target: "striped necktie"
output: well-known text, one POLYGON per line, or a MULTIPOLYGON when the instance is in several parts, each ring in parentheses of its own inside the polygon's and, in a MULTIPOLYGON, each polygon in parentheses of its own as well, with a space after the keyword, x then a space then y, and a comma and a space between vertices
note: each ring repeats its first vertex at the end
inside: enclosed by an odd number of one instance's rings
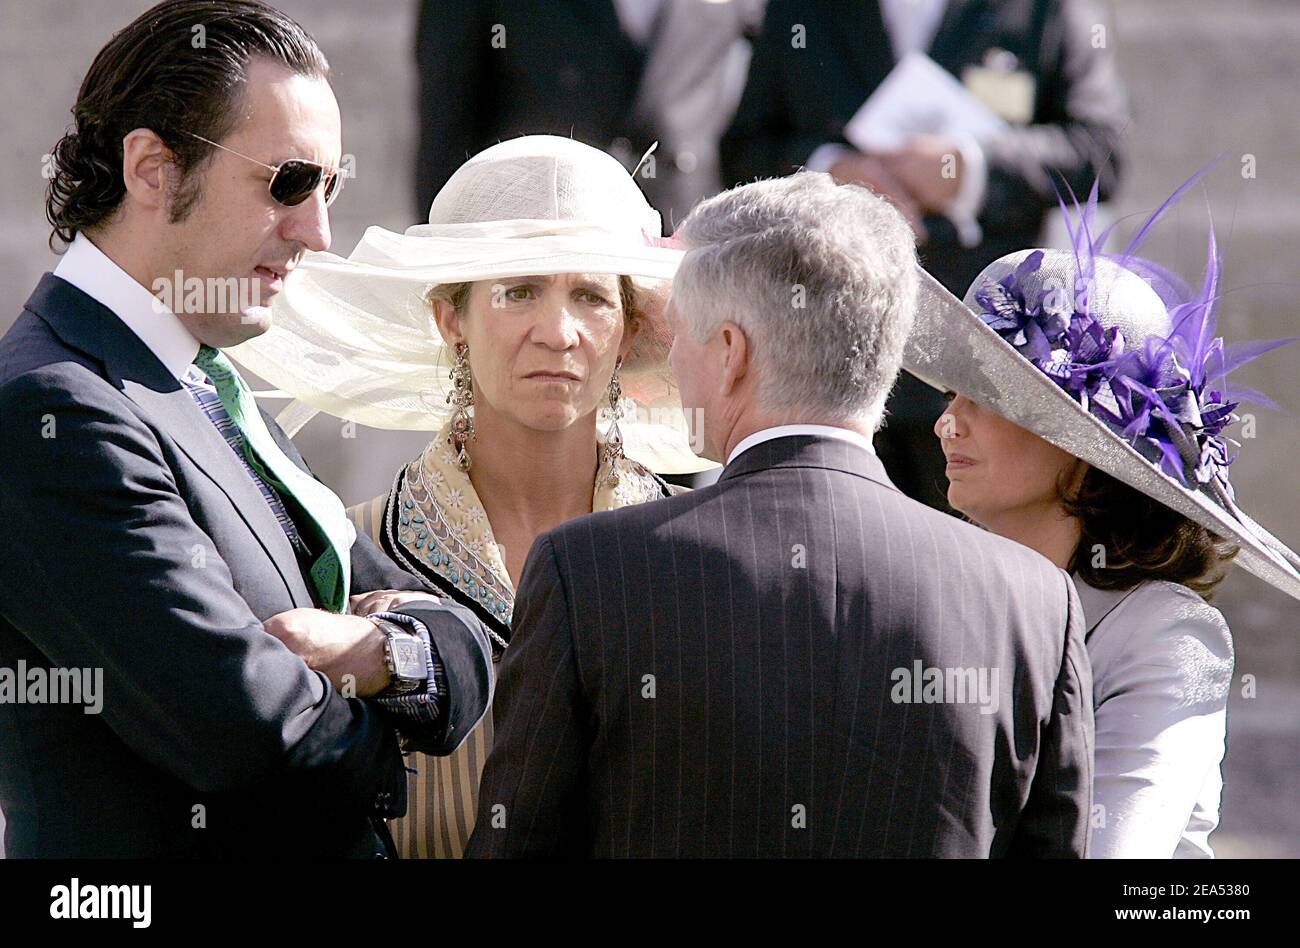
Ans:
POLYGON ((289 509, 295 523, 313 550, 324 550, 310 566, 309 575, 323 608, 340 613, 347 612, 350 580, 350 551, 351 533, 342 503, 328 487, 297 466, 278 446, 257 409, 253 395, 231 362, 219 350, 203 345, 194 363, 207 374, 225 410, 241 434, 245 457, 253 471, 273 488, 289 509))
POLYGON ((253 470, 245 455, 243 436, 221 404, 221 400, 204 373, 195 366, 191 366, 191 371, 181 378, 182 383, 229 446, 249 478, 257 487, 278 521, 300 559, 308 562, 314 558, 298 531, 280 497, 270 485, 253 470))

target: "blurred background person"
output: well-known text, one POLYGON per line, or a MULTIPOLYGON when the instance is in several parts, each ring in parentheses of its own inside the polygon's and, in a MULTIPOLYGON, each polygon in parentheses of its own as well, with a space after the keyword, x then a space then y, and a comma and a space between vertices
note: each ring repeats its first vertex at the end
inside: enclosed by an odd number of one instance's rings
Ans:
MULTIPOLYGON (((830 172, 838 181, 864 184, 893 201, 914 225, 922 264, 948 289, 961 294, 988 261, 1038 243, 1046 211, 1057 204, 1057 188, 1085 195, 1096 177, 1103 202, 1113 191, 1118 179, 1120 136, 1126 124, 1126 98, 1115 63, 1108 5, 1094 0, 772 0, 752 58, 747 85, 737 115, 721 146, 724 185, 789 173, 800 167, 830 172), (983 142, 921 134, 890 154, 862 154, 844 138, 844 127, 905 54, 923 52, 958 79, 1008 127, 983 142)), ((943 408, 937 394, 904 372, 889 403, 887 424, 874 442, 893 482, 914 498, 944 509, 944 461, 931 433, 932 420, 943 408)))
POLYGON ((652 160, 637 170, 638 181, 670 232, 697 201, 719 191, 718 144, 740 98, 750 53, 749 36, 757 32, 765 0, 431 0, 422 0, 416 31, 416 56, 419 75, 419 143, 416 170, 416 220, 423 220, 435 194, 466 158, 495 143, 522 134, 548 133, 573 138, 609 152, 631 171, 653 142, 660 142, 652 160))

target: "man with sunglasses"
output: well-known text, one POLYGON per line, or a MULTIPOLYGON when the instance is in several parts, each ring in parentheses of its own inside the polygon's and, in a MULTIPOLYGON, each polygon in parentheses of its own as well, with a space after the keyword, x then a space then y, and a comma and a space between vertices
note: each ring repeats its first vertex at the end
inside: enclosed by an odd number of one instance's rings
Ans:
POLYGON ((416 582, 349 527, 340 500, 311 475, 287 436, 260 410, 224 350, 269 329, 269 304, 304 253, 330 245, 327 206, 340 188, 340 118, 323 54, 294 21, 254 0, 167 0, 142 15, 101 49, 82 83, 71 128, 55 149, 46 213, 65 252, 0 343, 0 782, 8 856, 385 856, 394 852, 383 821, 405 811, 402 748, 449 754, 483 714, 491 697, 490 645, 469 611, 409 590, 416 582), (5 697, 6 670, 47 680, 102 682, 92 703, 73 689, 25 691, 23 704, 5 697), (250 306, 187 290, 193 282, 246 286, 250 306))

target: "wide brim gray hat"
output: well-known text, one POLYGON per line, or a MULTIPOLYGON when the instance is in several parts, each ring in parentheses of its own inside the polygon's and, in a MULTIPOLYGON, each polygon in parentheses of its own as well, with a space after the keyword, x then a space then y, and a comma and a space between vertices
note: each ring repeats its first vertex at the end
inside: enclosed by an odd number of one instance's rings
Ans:
MULTIPOLYGON (((1035 253, 1043 256, 1032 278, 1037 288, 1075 287, 1082 266, 1074 252, 1057 250, 1023 251, 996 260, 976 279, 962 302, 923 270, 915 327, 905 346, 903 367, 936 389, 957 392, 1240 547, 1235 562, 1288 595, 1300 600, 1300 556, 1248 516, 1216 480, 1192 487, 1162 468, 1157 459, 1146 456, 1102 419, 1105 399, 1094 396, 1089 409, 992 327, 993 314, 985 312, 977 294, 1018 272, 1035 253)), ((1170 310, 1155 289, 1133 271, 1099 256, 1093 263, 1089 307, 1104 328, 1117 327, 1131 347, 1147 339, 1167 337, 1172 333, 1170 310)))

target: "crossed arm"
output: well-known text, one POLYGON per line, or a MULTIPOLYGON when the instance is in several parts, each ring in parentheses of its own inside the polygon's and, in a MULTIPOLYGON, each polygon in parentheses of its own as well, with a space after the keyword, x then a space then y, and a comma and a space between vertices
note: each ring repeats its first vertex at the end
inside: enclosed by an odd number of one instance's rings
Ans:
MULTIPOLYGON (((384 791, 399 799, 405 776, 392 718, 372 702, 342 696, 323 673, 312 669, 269 634, 234 587, 231 571, 210 538, 195 522, 153 431, 103 379, 67 378, 69 369, 53 367, 15 379, 0 391, 0 580, 6 617, 55 665, 104 669, 103 720, 138 757, 203 792, 233 793, 269 780, 305 778, 342 808, 368 813, 384 791), (51 417, 57 425, 55 437, 45 437, 42 429, 51 417)), ((474 630, 442 607, 428 602, 400 607, 436 629, 439 652, 458 669, 472 667, 474 630)), ((450 713, 420 738, 435 751, 461 735, 447 732, 467 714, 449 695, 450 713)), ((480 650, 490 655, 485 635, 480 650)))
MULTIPOLYGON (((351 616, 337 616, 317 610, 296 609, 276 616, 266 622, 266 631, 280 639, 312 668, 327 675, 336 688, 342 688, 348 675, 358 697, 369 697, 400 731, 407 749, 442 755, 452 753, 486 711, 492 697, 491 645, 482 625, 469 609, 416 590, 417 582, 389 558, 366 536, 359 533, 351 549, 352 589, 351 616), (402 625, 424 641, 429 677, 426 689, 409 695, 376 698, 390 678, 383 657, 383 634, 370 618, 379 614, 402 625)), ((274 439, 290 459, 310 473, 310 467, 284 431, 264 411, 263 416, 274 439)))

